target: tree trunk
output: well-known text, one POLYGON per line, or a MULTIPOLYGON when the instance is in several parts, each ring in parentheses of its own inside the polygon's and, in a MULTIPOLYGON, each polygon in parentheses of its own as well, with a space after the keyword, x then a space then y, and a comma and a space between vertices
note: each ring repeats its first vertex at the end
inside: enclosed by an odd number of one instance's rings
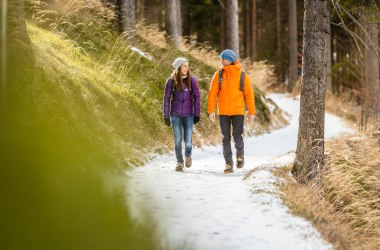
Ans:
POLYGON ((304 45, 303 50, 304 60, 304 74, 301 86, 301 90, 300 111, 298 139, 296 155, 292 171, 298 181, 305 183, 315 178, 320 172, 324 164, 324 129, 325 107, 325 98, 326 86, 325 82, 326 72, 325 45, 327 28, 326 24, 327 8, 327 0, 322 0, 318 1, 312 0, 305 0, 304 27, 304 45))
POLYGON ((331 24, 330 25, 331 15, 330 8, 328 5, 327 14, 327 20, 326 27, 327 25, 326 44, 326 87, 328 92, 333 93, 332 80, 331 72, 332 64, 332 43, 331 24))
POLYGON ((122 28, 123 32, 126 32, 127 40, 130 44, 134 45, 135 43, 136 28, 135 11, 135 0, 122 0, 121 3, 120 14, 121 12, 122 28))
POLYGON ((144 0, 136 0, 136 14, 137 18, 139 21, 143 21, 145 17, 145 4, 144 0))
POLYGON ((176 20, 177 26, 177 30, 179 38, 182 36, 182 7, 181 0, 174 1, 176 2, 176 12, 177 16, 176 18, 177 22, 176 20))
POLYGON ((298 78, 298 65, 297 34, 297 0, 289 0, 289 73, 288 92, 292 92, 293 89, 298 78))
POLYGON ((189 8, 187 3, 185 1, 185 4, 183 6, 183 36, 185 36, 187 40, 187 42, 190 42, 191 28, 190 24, 191 24, 190 8, 189 8))
POLYGON ((114 0, 113 3, 115 9, 115 13, 114 26, 117 31, 121 33, 123 32, 122 17, 121 8, 122 4, 122 0, 114 0))
POLYGON ((221 16, 220 21, 220 44, 221 50, 224 50, 226 47, 226 34, 225 36, 226 30, 226 16, 225 1, 223 0, 221 0, 220 9, 221 16))
MULTIPOLYGON (((363 26, 366 30, 367 34, 363 34, 366 47, 364 51, 364 67, 363 71, 364 89, 364 93, 363 122, 363 126, 364 130, 368 132, 372 132, 376 130, 376 122, 379 122, 380 114, 380 100, 379 61, 377 56, 376 49, 378 52, 378 45, 379 41, 378 37, 379 29, 377 23, 369 23, 363 15, 361 15, 361 21, 363 26)), ((380 124, 377 124, 378 127, 380 124)))
POLYGON ((165 0, 165 18, 166 22, 165 23, 166 27, 167 39, 168 44, 172 45, 177 48, 179 48, 178 24, 177 15, 177 7, 176 0, 165 0))
POLYGON ((4 0, 1 3, 1 18, 0 22, 1 32, 1 43, 0 47, 1 51, 1 67, 0 65, 1 75, 0 79, 1 81, 1 104, 4 104, 8 95, 17 96, 22 96, 22 91, 25 91, 25 84, 27 84, 31 81, 34 70, 34 58, 31 46, 31 42, 26 29, 24 12, 25 14, 24 4, 24 0, 12 0, 8 1, 4 0))
POLYGON ((250 38, 250 2, 248 1, 246 1, 244 5, 244 57, 249 57, 250 49, 249 50, 250 38))
POLYGON ((0 62, 0 81, 1 85, 0 88, 0 92, 1 94, 0 99, 3 100, 6 98, 7 86, 7 33, 7 0, 2 0, 1 4, 0 15, 0 39, 1 37, 0 46, 0 57, 1 55, 0 62))
POLYGON ((280 0, 276 0, 276 30, 277 48, 277 55, 279 59, 281 55, 281 49, 282 51, 281 44, 281 2, 280 0))
POLYGON ((227 0, 226 3, 226 46, 227 48, 233 50, 236 54, 238 58, 239 56, 239 40, 238 13, 238 0, 227 0))
MULTIPOLYGON (((334 68, 335 66, 335 64, 339 63, 340 59, 341 61, 342 52, 340 51, 342 51, 341 47, 342 47, 341 43, 339 41, 339 35, 336 31, 335 33, 333 28, 332 33, 332 63, 334 68)), ((342 81, 342 74, 340 70, 337 71, 333 73, 333 81, 332 85, 333 89, 333 93, 339 93, 341 89, 342 81)))
POLYGON ((251 14, 251 39, 250 54, 252 61, 256 60, 257 58, 257 0, 251 0, 251 5, 252 9, 251 14))

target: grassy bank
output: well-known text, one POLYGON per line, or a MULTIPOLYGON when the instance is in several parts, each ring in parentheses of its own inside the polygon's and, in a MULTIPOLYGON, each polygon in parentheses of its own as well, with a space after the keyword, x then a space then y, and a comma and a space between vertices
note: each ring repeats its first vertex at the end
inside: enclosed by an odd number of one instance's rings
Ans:
POLYGON ((380 249, 380 158, 380 142, 373 138, 356 136, 337 140, 329 141, 326 146, 328 154, 325 169, 323 173, 323 185, 319 186, 315 184, 305 185, 296 184, 289 176, 290 167, 284 168, 276 173, 288 181, 280 186, 285 200, 293 212, 312 221, 327 240, 333 243, 335 249, 380 249))
MULTIPOLYGON (((63 124, 68 121, 90 140, 100 144, 120 160, 121 165, 128 166, 141 164, 147 152, 162 152, 172 149, 172 130, 164 125, 162 117, 162 98, 165 81, 171 73, 171 63, 177 56, 183 56, 189 59, 191 70, 198 80, 201 91, 201 121, 196 127, 194 137, 195 145, 220 143, 219 125, 210 122, 207 118, 207 93, 211 78, 219 65, 218 53, 211 50, 206 52, 200 48, 188 48, 180 51, 166 45, 163 34, 156 30, 140 27, 136 43, 133 47, 126 42, 127 35, 118 35, 113 29, 113 20, 112 11, 97 1, 91 6, 87 6, 84 1, 69 1, 66 5, 46 14, 46 7, 37 5, 34 9, 36 17, 27 25, 36 61, 35 81, 30 87, 33 94, 30 98, 45 112, 51 112, 50 120, 58 121, 63 124), (93 129, 100 133, 96 141, 92 136, 93 129), (134 50, 136 48, 145 52, 147 56, 143 56, 134 50), (205 58, 214 58, 213 64, 209 63, 205 58)), ((255 100, 258 112, 256 125, 247 130, 247 134, 257 134, 271 128, 272 120, 277 119, 277 114, 273 116, 267 106, 263 92, 256 88, 255 100)), ((264 77, 271 74, 271 68, 261 63, 253 77, 264 77)))

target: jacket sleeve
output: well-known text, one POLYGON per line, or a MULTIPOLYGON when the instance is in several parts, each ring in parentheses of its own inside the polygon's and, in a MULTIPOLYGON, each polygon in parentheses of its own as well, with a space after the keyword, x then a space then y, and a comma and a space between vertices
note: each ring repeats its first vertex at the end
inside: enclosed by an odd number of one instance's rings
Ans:
POLYGON ((194 100, 194 116, 196 116, 200 117, 200 92, 198 84, 196 78, 192 77, 192 88, 194 100))
POLYGON ((253 85, 249 76, 247 74, 244 80, 244 94, 246 102, 247 108, 248 106, 248 111, 249 115, 253 115, 256 113, 255 102, 254 92, 253 85))
POLYGON ((170 114, 170 101, 172 89, 171 84, 171 79, 169 78, 166 83, 164 92, 163 103, 163 117, 165 118, 169 118, 170 114))
POLYGON ((208 109, 207 107, 208 114, 215 112, 216 102, 219 90, 219 81, 218 83, 219 77, 219 71, 217 71, 214 75, 211 81, 211 84, 208 93, 208 109))

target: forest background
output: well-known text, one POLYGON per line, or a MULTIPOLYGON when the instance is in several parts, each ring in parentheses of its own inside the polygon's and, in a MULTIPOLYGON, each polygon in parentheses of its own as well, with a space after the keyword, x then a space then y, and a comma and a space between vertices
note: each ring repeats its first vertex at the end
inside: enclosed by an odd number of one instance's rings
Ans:
MULTIPOLYGON (((169 74, 171 61, 178 56, 187 56, 200 82, 202 95, 206 97, 209 81, 219 65, 218 53, 225 48, 232 48, 238 53, 245 68, 254 79, 258 109, 258 122, 248 134, 253 135, 282 125, 280 115, 268 108, 270 102, 262 91, 285 91, 302 94, 301 76, 316 76, 305 65, 311 62, 304 52, 308 34, 305 28, 315 26, 314 20, 305 18, 312 1, 281 0, 221 1, 97 1, 93 0, 67 1, 1 0, 1 158, 3 162, 1 192, 5 200, 0 212, 4 215, 1 231, 5 249, 34 249, 70 248, 117 249, 132 245, 143 248, 152 246, 152 231, 141 233, 129 219, 125 209, 120 174, 126 168, 142 164, 149 153, 170 151, 170 131, 164 126, 160 112, 163 84, 169 74)), ((378 37, 379 3, 375 1, 333 1, 320 1, 324 21, 318 38, 323 44, 324 56, 316 68, 323 73, 317 83, 326 88, 327 97, 317 96, 311 103, 320 102, 324 113, 325 100, 327 109, 349 120, 364 135, 375 135, 379 128, 379 42, 378 37)), ((305 191, 319 193, 329 189, 332 195, 326 197, 336 212, 342 212, 339 224, 343 229, 332 234, 338 245, 346 246, 348 239, 356 238, 374 246, 379 246, 379 236, 378 160, 371 158, 378 155, 378 148, 372 149, 353 161, 344 157, 342 167, 353 171, 343 171, 358 189, 339 195, 337 186, 318 186, 305 191), (353 178, 359 165, 362 170, 358 172, 364 178, 353 178)), ((206 120, 207 114, 203 108, 202 121, 195 134, 195 141, 199 146, 218 142, 217 127, 206 120)), ((343 141, 354 152, 376 143, 370 136, 368 141, 355 142, 343 141)), ((305 182, 312 186, 312 181, 301 178, 300 183, 305 182)), ((312 172, 314 168, 302 167, 312 172)), ((312 218, 319 218, 313 211, 312 218)))

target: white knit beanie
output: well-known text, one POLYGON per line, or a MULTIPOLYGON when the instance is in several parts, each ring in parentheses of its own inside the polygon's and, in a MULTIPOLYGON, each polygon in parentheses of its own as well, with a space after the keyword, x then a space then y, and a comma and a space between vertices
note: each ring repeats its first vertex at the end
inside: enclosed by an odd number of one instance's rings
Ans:
POLYGON ((174 69, 177 69, 181 67, 182 65, 183 64, 188 61, 187 59, 182 57, 179 57, 175 59, 172 65, 174 69))

